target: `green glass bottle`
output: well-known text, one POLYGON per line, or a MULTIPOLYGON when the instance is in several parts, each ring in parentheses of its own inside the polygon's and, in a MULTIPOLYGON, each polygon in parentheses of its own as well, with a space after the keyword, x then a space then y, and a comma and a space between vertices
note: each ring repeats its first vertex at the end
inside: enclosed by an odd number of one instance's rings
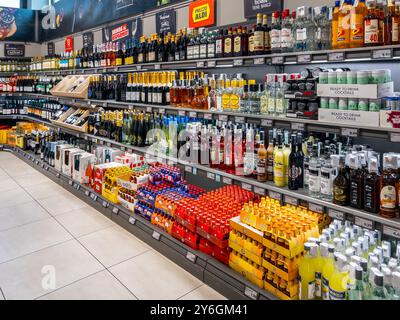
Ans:
POLYGON ((350 283, 348 293, 348 300, 363 300, 364 285, 363 280, 363 269, 355 263, 351 263, 350 266, 350 283))
POLYGON ((380 271, 376 270, 373 271, 374 275, 374 282, 372 290, 371 300, 386 300, 387 298, 384 288, 384 276, 380 271))

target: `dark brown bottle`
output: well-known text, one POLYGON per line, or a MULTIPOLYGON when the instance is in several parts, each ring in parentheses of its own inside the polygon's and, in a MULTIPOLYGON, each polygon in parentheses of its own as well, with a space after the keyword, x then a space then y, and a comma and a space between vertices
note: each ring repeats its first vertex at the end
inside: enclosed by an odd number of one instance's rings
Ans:
POLYGON ((248 55, 254 55, 255 52, 254 47, 254 34, 256 26, 254 25, 250 31, 249 30, 248 39, 248 55))
POLYGON ((233 33, 232 28, 229 28, 225 35, 224 40, 224 57, 232 57, 233 55, 233 33))
POLYGON ((264 53, 265 43, 265 30, 262 24, 263 20, 263 18, 262 14, 258 14, 257 17, 257 24, 254 33, 254 51, 255 55, 260 55, 264 53))
POLYGON ((364 173, 362 169, 357 155, 352 155, 349 160, 350 174, 350 206, 354 208, 361 209, 365 206, 363 204, 364 196, 363 198, 364 190, 364 173))
POLYGON ((216 42, 215 57, 218 58, 222 58, 224 55, 224 31, 221 29, 217 38, 216 37, 216 42))
POLYGON ((242 29, 240 26, 237 30, 237 31, 235 30, 233 38, 233 55, 236 56, 242 56, 242 29))
POLYGON ((364 198, 364 209, 369 212, 377 214, 380 210, 380 179, 379 166, 378 161, 376 157, 369 158, 368 171, 365 176, 364 183, 365 187, 364 198))
POLYGON ((384 156, 383 173, 381 179, 380 204, 380 215, 386 218, 396 218, 397 201, 396 184, 398 180, 398 176, 396 171, 397 161, 397 157, 393 155, 388 154, 384 156))
POLYGON ((349 180, 347 176, 347 170, 344 164, 344 158, 342 157, 341 156, 339 168, 339 173, 335 180, 334 179, 333 188, 333 203, 339 205, 344 206, 348 206, 350 201, 349 200, 349 195, 350 189, 349 180))

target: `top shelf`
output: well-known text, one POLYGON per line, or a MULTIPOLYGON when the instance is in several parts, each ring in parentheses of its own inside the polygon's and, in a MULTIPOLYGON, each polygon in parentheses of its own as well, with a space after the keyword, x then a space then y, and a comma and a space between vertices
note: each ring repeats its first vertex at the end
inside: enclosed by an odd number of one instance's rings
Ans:
POLYGON ((91 74, 108 73, 117 73, 132 72, 149 71, 201 69, 201 70, 221 68, 269 66, 300 65, 316 64, 339 63, 362 62, 378 62, 391 61, 394 59, 400 59, 400 45, 395 45, 391 46, 367 47, 360 48, 320 51, 300 52, 282 53, 252 56, 220 58, 205 59, 181 61, 147 63, 143 64, 80 69, 57 70, 20 72, 1 72, 0 75, 11 75, 15 74, 28 75, 32 74, 55 75, 91 74))

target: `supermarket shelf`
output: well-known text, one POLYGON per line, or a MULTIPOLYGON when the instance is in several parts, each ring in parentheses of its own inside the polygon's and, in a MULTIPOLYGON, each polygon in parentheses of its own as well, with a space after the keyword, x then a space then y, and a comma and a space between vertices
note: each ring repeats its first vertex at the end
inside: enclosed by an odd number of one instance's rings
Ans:
MULTIPOLYGON (((198 117, 208 119, 217 119, 223 121, 233 121, 238 123, 255 122, 266 128, 279 127, 291 129, 295 131, 309 131, 326 133, 327 132, 343 135, 354 134, 354 130, 350 130, 352 125, 336 123, 324 122, 316 120, 269 116, 265 115, 248 114, 229 112, 221 112, 206 110, 197 110, 189 108, 183 108, 171 106, 163 106, 147 104, 120 102, 108 100, 107 101, 83 99, 78 99, 58 97, 48 95, 17 93, 13 93, 12 96, 22 97, 26 96, 36 98, 40 98, 53 99, 61 103, 72 105, 79 107, 92 108, 96 106, 105 108, 138 109, 149 112, 155 111, 162 113, 185 115, 194 118, 198 117)), ((379 127, 357 125, 358 130, 357 135, 373 136, 398 141, 400 132, 400 129, 379 127)), ((10 94, 1 94, 0 97, 10 96, 10 94)))
POLYGON ((195 251, 191 249, 165 232, 153 225, 148 221, 141 217, 133 214, 121 206, 112 203, 86 186, 76 182, 67 176, 60 173, 52 167, 42 161, 30 152, 26 152, 18 148, 11 148, 13 153, 21 159, 93 207, 98 210, 104 215, 142 240, 202 281, 212 287, 226 297, 231 299, 266 300, 279 300, 276 297, 266 291, 255 286, 249 282, 240 275, 209 256, 199 251, 195 251))
POLYGON ((253 56, 235 57, 204 59, 181 61, 148 63, 136 65, 129 65, 110 67, 104 67, 80 69, 21 72, 2 72, 0 75, 7 75, 20 74, 28 75, 32 74, 55 75, 92 74, 130 72, 160 70, 158 71, 169 70, 212 69, 220 68, 241 67, 257 67, 269 65, 280 66, 295 64, 306 65, 306 64, 364 62, 379 62, 394 59, 400 59, 400 45, 393 45, 391 46, 385 46, 332 50, 320 51, 312 51, 259 55, 253 56))
MULTIPOLYGON (((400 238, 400 219, 388 219, 365 211, 333 204, 327 201, 310 197, 305 190, 292 191, 287 188, 276 187, 272 182, 262 183, 247 177, 231 174, 199 164, 194 164, 177 158, 151 152, 145 147, 137 147, 113 141, 109 139, 88 134, 76 133, 75 131, 75 136, 91 141, 95 144, 105 145, 109 147, 114 147, 129 152, 133 152, 144 155, 149 158, 155 158, 173 163, 179 165, 186 173, 190 173, 197 176, 200 171, 206 174, 206 179, 219 183, 228 184, 238 184, 244 189, 252 191, 263 196, 267 195, 282 202, 287 204, 302 205, 308 207, 310 210, 321 213, 328 213, 331 217, 342 220, 347 219, 362 227, 373 229, 381 229, 384 234, 400 238), (397 230, 395 233, 392 229, 397 230)), ((36 118, 22 117, 22 119, 36 121, 36 118)), ((62 128, 58 128, 62 131, 69 132, 62 128)))

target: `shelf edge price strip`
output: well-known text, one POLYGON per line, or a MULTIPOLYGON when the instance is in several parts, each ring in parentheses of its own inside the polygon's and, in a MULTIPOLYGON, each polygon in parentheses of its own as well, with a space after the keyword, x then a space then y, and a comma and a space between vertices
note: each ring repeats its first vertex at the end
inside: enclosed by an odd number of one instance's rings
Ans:
POLYGON ((399 239, 400 239, 400 230, 391 227, 385 226, 383 226, 383 234, 389 236, 399 239))
POLYGON ((374 226, 374 225, 373 221, 365 219, 359 217, 355 217, 355 225, 357 225, 357 226, 371 230, 373 230, 374 226))
POLYGON ((246 190, 251 192, 253 188, 252 189, 252 185, 246 183, 242 183, 242 189, 246 190))
POLYGON ((346 217, 345 213, 337 211, 337 210, 330 209, 329 212, 329 216, 334 219, 343 221, 344 219, 345 221, 345 215, 346 217))
POLYGON ((299 199, 289 196, 285 196, 284 199, 285 204, 293 205, 294 206, 298 206, 299 204, 299 199))
POLYGON ((324 214, 325 212, 325 210, 323 206, 312 203, 309 203, 309 210, 317 213, 324 214))

